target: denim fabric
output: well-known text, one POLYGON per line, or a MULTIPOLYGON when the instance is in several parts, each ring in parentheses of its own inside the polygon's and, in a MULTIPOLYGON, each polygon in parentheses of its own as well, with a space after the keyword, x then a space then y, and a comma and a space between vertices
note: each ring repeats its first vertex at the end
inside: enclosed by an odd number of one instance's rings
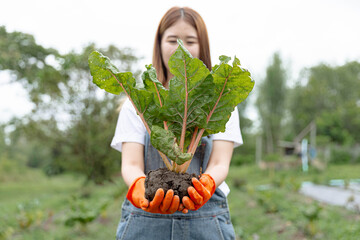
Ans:
MULTIPOLYGON (((157 214, 149 213, 135 207, 126 199, 123 204, 121 218, 116 234, 116 240, 153 240, 203 240, 229 240, 235 239, 235 234, 231 221, 226 197, 220 189, 217 189, 212 197, 203 207, 196 211, 190 211, 186 214, 179 212, 169 215, 157 214)), ((210 155, 212 147, 212 138, 204 137, 196 152, 188 170, 191 173, 199 173, 201 168, 205 171, 210 155)), ((145 172, 165 166, 156 149, 152 147, 147 135, 145 143, 145 172)))
MULTIPOLYGON (((210 156, 212 148, 212 137, 210 136, 208 137, 203 137, 200 144, 197 148, 193 158, 187 170, 188 173, 194 173, 199 174, 201 169, 203 173, 207 166, 210 156)), ((158 152, 158 150, 153 147, 150 142, 150 138, 148 134, 146 134, 145 141, 145 151, 144 155, 145 167, 145 173, 147 173, 151 170, 155 170, 159 168, 162 168, 166 167, 158 152)))

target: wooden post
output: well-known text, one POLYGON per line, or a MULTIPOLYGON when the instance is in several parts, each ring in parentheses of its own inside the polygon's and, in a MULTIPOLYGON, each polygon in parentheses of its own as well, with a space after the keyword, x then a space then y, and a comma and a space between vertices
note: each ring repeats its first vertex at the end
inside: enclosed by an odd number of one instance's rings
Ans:
POLYGON ((313 149, 317 148, 316 147, 316 124, 314 119, 311 124, 312 124, 310 135, 310 144, 313 149))
POLYGON ((257 166, 259 166, 261 161, 262 147, 262 136, 260 135, 258 135, 256 139, 256 162, 257 166))

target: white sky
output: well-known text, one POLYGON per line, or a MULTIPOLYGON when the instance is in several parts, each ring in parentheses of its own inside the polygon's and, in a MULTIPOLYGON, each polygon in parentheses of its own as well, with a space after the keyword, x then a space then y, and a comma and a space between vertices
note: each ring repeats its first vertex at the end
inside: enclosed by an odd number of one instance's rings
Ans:
MULTIPOLYGON (((353 60, 360 61, 360 1, 354 0, 295 0, 291 1, 281 0, 270 1, 264 0, 249 0, 243 1, 237 0, 182 0, 158 0, 154 1, 144 0, 103 0, 99 1, 91 0, 31 0, 0 0, 0 25, 5 25, 8 31, 20 31, 34 35, 38 43, 46 47, 52 47, 65 54, 71 50, 79 50, 89 42, 94 42, 100 47, 106 47, 109 43, 114 44, 118 47, 132 47, 137 55, 144 57, 139 68, 143 69, 145 64, 151 63, 152 47, 156 28, 163 14, 172 6, 190 6, 201 14, 208 28, 213 64, 217 63, 218 56, 222 55, 237 56, 244 67, 249 69, 256 81, 261 81, 265 75, 265 70, 274 52, 279 51, 288 69, 291 80, 296 80, 301 69, 305 67, 310 67, 322 62, 334 65, 338 65, 353 60)), ((8 81, 7 75, 0 72, 0 122, 6 121, 13 115, 20 116, 30 111, 32 106, 26 100, 26 92, 21 90, 21 86, 4 84, 8 81)))

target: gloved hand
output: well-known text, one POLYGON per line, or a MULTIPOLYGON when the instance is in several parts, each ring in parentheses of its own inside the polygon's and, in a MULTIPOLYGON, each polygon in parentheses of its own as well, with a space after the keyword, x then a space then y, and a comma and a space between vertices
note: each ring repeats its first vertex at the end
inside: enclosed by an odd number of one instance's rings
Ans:
POLYGON ((214 193, 216 188, 214 179, 208 174, 202 174, 199 180, 195 179, 197 178, 192 178, 192 182, 194 187, 190 186, 188 189, 188 193, 190 197, 190 198, 186 196, 182 198, 182 202, 186 209, 193 210, 193 211, 197 210, 203 206, 212 196, 214 193))
POLYGON ((172 189, 168 190, 164 198, 164 190, 160 188, 157 190, 153 200, 149 204, 149 202, 145 197, 145 176, 136 179, 129 188, 128 192, 126 196, 127 198, 135 207, 140 208, 145 211, 153 213, 170 214, 174 213, 179 207, 180 201, 179 196, 175 195, 174 197, 174 192, 172 189))
POLYGON ((188 209, 185 207, 184 207, 183 203, 180 203, 179 207, 177 211, 182 212, 185 214, 188 213, 188 209))

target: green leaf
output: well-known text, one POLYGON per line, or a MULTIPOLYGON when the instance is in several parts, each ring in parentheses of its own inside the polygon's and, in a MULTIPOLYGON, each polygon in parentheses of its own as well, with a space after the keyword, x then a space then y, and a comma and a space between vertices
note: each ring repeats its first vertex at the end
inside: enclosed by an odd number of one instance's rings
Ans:
POLYGON ((220 63, 212 72, 213 79, 215 86, 215 93, 210 103, 204 106, 203 108, 207 116, 206 125, 201 126, 206 130, 204 135, 212 134, 225 131, 225 126, 231 115, 231 114, 235 107, 245 99, 254 87, 254 82, 251 77, 249 72, 241 67, 239 59, 235 57, 232 66, 226 63, 231 59, 229 57, 221 56, 220 59, 220 63))
POLYGON ((132 101, 134 104, 138 114, 140 117, 145 119, 145 121, 149 127, 149 130, 152 124, 152 120, 153 120, 155 116, 154 116, 158 111, 157 107, 154 103, 154 101, 153 94, 145 89, 141 89, 133 88, 129 91, 129 97, 132 101))
POLYGON ((153 103, 154 102, 153 93, 142 87, 143 83, 141 82, 137 84, 135 79, 132 74, 133 73, 128 72, 120 73, 116 67, 109 61, 111 60, 99 52, 95 51, 90 54, 89 59, 89 65, 91 73, 93 77, 93 82, 99 87, 110 93, 117 94, 124 92, 133 104, 135 108, 138 115, 144 120, 144 124, 149 133, 150 133, 149 123, 146 122, 145 119, 151 119, 152 113, 156 107, 153 103))
POLYGON ((169 83, 169 90, 165 89, 157 79, 156 71, 151 65, 146 66, 147 70, 142 74, 142 82, 137 83, 130 73, 121 73, 110 63, 109 59, 96 52, 90 56, 89 62, 94 81, 98 86, 113 93, 124 91, 133 103, 137 111, 151 135, 151 143, 155 148, 180 165, 192 158, 192 154, 186 152, 196 130, 198 132, 197 141, 202 134, 206 135, 225 131, 225 126, 234 108, 247 97, 254 86, 254 82, 251 78, 249 72, 241 67, 239 59, 235 58, 232 65, 228 64, 231 58, 226 56, 220 56, 220 63, 214 66, 211 73, 200 59, 194 58, 184 46, 181 40, 178 41, 179 46, 168 62, 170 71, 174 76, 169 83), (168 129, 160 127, 163 123, 167 123, 168 129))
POLYGON ((162 84, 157 78, 156 69, 151 66, 153 65, 146 65, 147 71, 143 72, 142 76, 143 84, 145 89, 153 94, 153 101, 154 105, 149 107, 145 116, 146 121, 149 122, 150 127, 150 129, 152 124, 156 124, 161 125, 162 121, 159 117, 159 112, 162 107, 163 107, 165 99, 168 97, 168 90, 164 88, 162 84))
POLYGON ((232 58, 225 55, 221 55, 219 58, 219 59, 221 62, 222 63, 223 63, 227 64, 231 59, 232 58))
MULTIPOLYGON (((117 95, 124 91, 123 90, 120 85, 119 81, 121 77, 116 75, 120 73, 117 68, 111 63, 109 58, 103 55, 97 51, 93 51, 90 55, 88 60, 91 74, 93 77, 93 82, 99 87, 110 93, 117 95)), ((121 75, 125 75, 128 77, 133 74, 129 73, 124 73, 121 75)))
POLYGON ((192 154, 190 153, 183 153, 178 145, 176 141, 175 135, 169 130, 166 130, 156 125, 153 125, 151 131, 151 142, 153 146, 161 152, 165 154, 168 158, 174 161, 178 164, 180 165, 184 163, 192 158, 192 154))
MULTIPOLYGON (((181 40, 178 40, 179 46, 173 55, 170 58, 169 63, 170 72, 175 76, 170 80, 169 89, 169 94, 165 102, 164 107, 161 111, 162 116, 169 122, 169 128, 175 135, 180 147, 181 147, 181 140, 180 138, 183 127, 188 132, 192 133, 196 126, 205 124, 206 116, 202 108, 205 105, 212 99, 214 86, 213 85, 213 80, 210 72, 201 60, 192 57, 190 53, 185 48, 181 40)), ((190 142, 189 139, 184 139, 184 142, 190 142)), ((185 134, 188 136, 191 138, 191 134, 185 134)))

